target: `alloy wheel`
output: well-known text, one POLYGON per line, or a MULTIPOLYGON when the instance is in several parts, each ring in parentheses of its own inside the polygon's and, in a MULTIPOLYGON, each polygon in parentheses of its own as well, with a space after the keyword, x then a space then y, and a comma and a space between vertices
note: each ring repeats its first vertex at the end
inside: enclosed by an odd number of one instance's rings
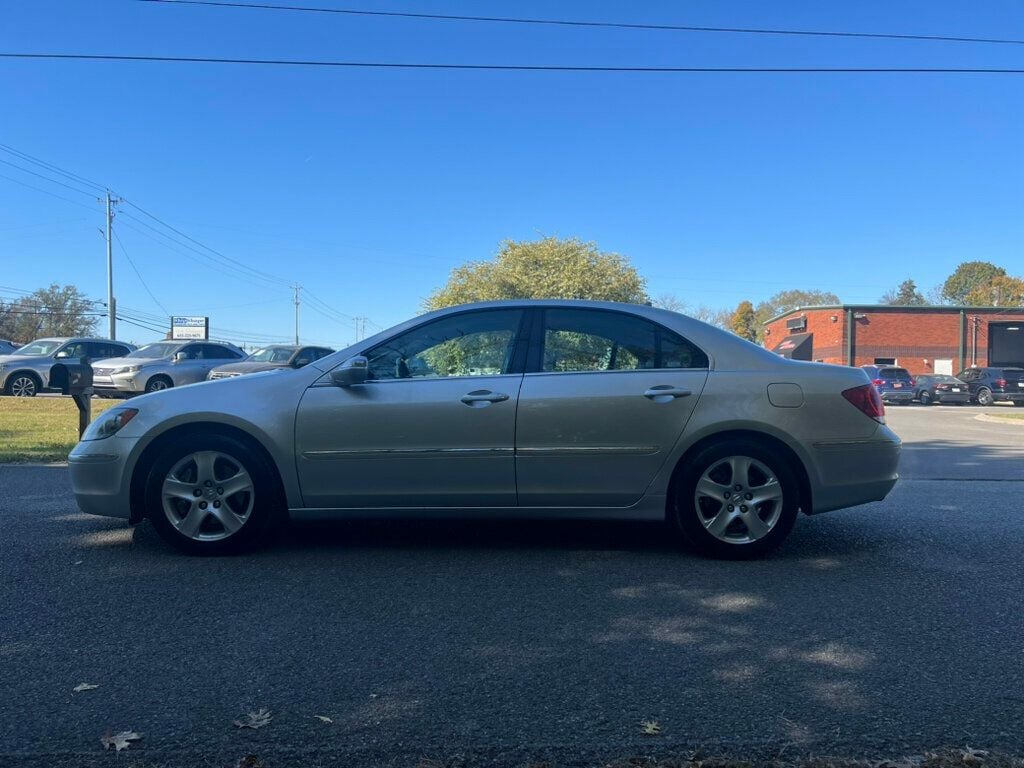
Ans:
POLYGON ((11 382, 10 389, 12 395, 18 397, 32 397, 36 395, 37 389, 35 380, 30 376, 19 376, 11 382))
POLYGON ((989 406, 994 403, 991 391, 985 387, 979 390, 977 397, 978 403, 983 406, 989 406))
POLYGON ((197 451, 186 456, 172 466, 163 481, 161 495, 163 512, 170 523, 183 536, 196 541, 216 541, 229 538, 243 527, 252 513, 255 497, 253 480, 241 462, 228 454, 216 451, 197 451))
POLYGON ((168 382, 160 377, 149 382, 146 387, 146 392, 153 392, 165 390, 169 388, 168 382))
POLYGON ((694 503, 701 523, 707 532, 721 541, 732 544, 747 544, 760 540, 769 534, 781 517, 784 499, 782 486, 772 470, 764 463, 748 456, 730 456, 714 463, 704 472, 697 483, 694 495, 694 503))

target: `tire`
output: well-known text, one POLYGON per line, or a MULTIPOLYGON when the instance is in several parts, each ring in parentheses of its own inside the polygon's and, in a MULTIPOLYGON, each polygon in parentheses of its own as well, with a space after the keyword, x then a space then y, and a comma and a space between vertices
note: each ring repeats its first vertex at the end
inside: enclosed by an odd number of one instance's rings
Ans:
POLYGON ((715 443, 703 449, 680 469, 672 488, 670 522, 685 542, 702 555, 715 558, 737 560, 761 557, 776 549, 793 529, 799 506, 799 486, 793 468, 774 451, 751 439, 732 439, 715 443), (729 511, 729 500, 736 501, 736 484, 741 485, 740 494, 756 496, 757 492, 774 497, 745 513, 739 511, 747 505, 742 504, 729 511), (746 523, 752 511, 760 523, 757 531, 746 523), (745 465, 749 467, 744 478, 736 477, 745 465), (728 523, 716 533, 716 522, 728 523))
POLYGON ((926 406, 931 405, 935 402, 934 401, 931 395, 928 391, 922 391, 920 395, 920 400, 921 404, 926 406))
POLYGON ((18 372, 9 376, 5 386, 5 394, 17 397, 35 397, 42 389, 42 382, 35 374, 26 372, 18 372))
POLYGON ((145 487, 145 514, 164 540, 181 551, 195 555, 226 555, 254 549, 265 541, 277 523, 285 518, 283 494, 276 480, 276 473, 263 456, 236 438, 206 433, 178 437, 163 448, 149 469, 145 487))
POLYGON ((145 387, 145 393, 150 393, 164 390, 173 387, 173 382, 167 377, 163 375, 156 375, 148 380, 145 387))
POLYGON ((1024 401, 1019 400, 1016 400, 1012 401, 1014 407, 1024 407, 1024 401))
POLYGON ((993 405, 994 401, 991 391, 987 388, 983 387, 978 391, 977 398, 978 404, 982 406, 989 406, 993 405))

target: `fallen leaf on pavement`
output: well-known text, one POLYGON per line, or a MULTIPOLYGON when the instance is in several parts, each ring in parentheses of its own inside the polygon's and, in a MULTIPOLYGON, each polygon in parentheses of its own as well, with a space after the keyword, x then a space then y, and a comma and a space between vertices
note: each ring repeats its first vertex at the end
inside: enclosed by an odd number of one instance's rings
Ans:
POLYGON ((333 723, 333 720, 329 717, 321 715, 314 715, 315 718, 323 722, 328 724, 333 723))
POLYGON ((657 735, 661 733, 661 726, 655 721, 641 721, 641 732, 646 735, 657 735))
POLYGON ((242 719, 232 721, 236 727, 243 729, 256 729, 261 728, 269 724, 272 719, 271 713, 268 709, 262 708, 257 711, 247 713, 242 719))
POLYGON ((109 750, 112 746, 117 753, 124 749, 128 749, 131 742, 142 739, 142 735, 138 734, 131 730, 126 730, 113 735, 108 734, 100 738, 105 750, 109 750))
POLYGON ((83 682, 73 688, 73 692, 80 692, 92 690, 96 689, 100 686, 97 684, 92 684, 83 682))

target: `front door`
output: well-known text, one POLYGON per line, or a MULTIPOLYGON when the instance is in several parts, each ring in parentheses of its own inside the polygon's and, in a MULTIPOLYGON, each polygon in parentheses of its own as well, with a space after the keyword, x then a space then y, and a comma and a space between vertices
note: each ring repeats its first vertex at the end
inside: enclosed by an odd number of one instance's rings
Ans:
POLYGON ((299 405, 296 424, 296 458, 305 506, 312 508, 445 508, 516 505, 514 444, 516 406, 522 379, 522 363, 518 361, 523 313, 520 309, 473 310, 428 322, 367 350, 369 369, 367 383, 349 387, 333 386, 328 375, 307 390, 299 405))
POLYGON ((664 462, 683 431, 704 386, 708 373, 708 356, 675 333, 635 315, 605 310, 548 308, 543 313, 541 348, 532 357, 520 394, 517 429, 517 475, 520 506, 554 506, 625 507, 638 501, 664 462))

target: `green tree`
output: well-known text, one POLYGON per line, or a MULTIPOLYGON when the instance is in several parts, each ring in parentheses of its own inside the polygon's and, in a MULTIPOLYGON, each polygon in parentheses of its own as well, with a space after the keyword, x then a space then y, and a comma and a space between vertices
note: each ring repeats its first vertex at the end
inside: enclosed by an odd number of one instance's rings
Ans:
POLYGON ((730 329, 737 335, 749 341, 757 341, 758 329, 757 316, 754 308, 751 302, 747 300, 741 301, 732 315, 729 324, 730 329))
POLYGON ((961 263, 943 284, 942 291, 945 298, 952 304, 964 304, 969 302, 968 296, 978 288, 991 283, 993 279, 1006 275, 1006 270, 989 262, 979 261, 961 263))
POLYGON ((1009 276, 1004 274, 996 276, 986 283, 977 286, 964 298, 968 305, 983 306, 1016 307, 1024 306, 1024 279, 1009 276))
POLYGON ((827 291, 791 289, 779 292, 768 299, 759 303, 756 308, 757 330, 757 342, 763 341, 764 324, 769 320, 778 315, 796 308, 820 305, 832 305, 841 303, 839 297, 835 294, 827 291))
POLYGON ((476 301, 530 298, 553 298, 606 300, 633 303, 644 303, 648 300, 643 279, 626 258, 618 254, 600 251, 595 245, 575 238, 565 239, 546 237, 536 241, 504 241, 493 260, 470 262, 453 270, 446 284, 432 293, 425 303, 430 310, 476 301))
POLYGON ((884 294, 881 299, 881 303, 896 306, 925 306, 927 302, 924 296, 917 288, 913 279, 908 279, 900 283, 897 288, 889 291, 884 294))
POLYGON ((0 302, 0 338, 7 338, 24 343, 43 336, 81 336, 93 334, 97 321, 94 304, 74 285, 61 286, 55 283, 46 288, 41 288, 23 298, 8 303, 0 302))

